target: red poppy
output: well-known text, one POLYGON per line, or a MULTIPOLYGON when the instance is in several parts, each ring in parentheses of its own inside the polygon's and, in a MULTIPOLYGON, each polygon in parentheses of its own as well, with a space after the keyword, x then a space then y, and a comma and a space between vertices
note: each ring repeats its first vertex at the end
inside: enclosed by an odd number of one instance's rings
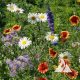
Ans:
POLYGON ((38 80, 49 80, 46 78, 38 78, 38 80))
POLYGON ((78 24, 80 20, 78 16, 74 15, 72 16, 71 16, 69 20, 72 25, 73 26, 79 25, 78 24))
POLYGON ((19 25, 14 25, 12 28, 12 30, 16 31, 20 31, 21 30, 21 26, 19 25))
POLYGON ((55 51, 51 48, 49 48, 49 53, 52 58, 55 58, 57 56, 57 52, 55 51))
POLYGON ((63 42, 67 40, 68 39, 70 34, 69 33, 68 31, 61 31, 60 36, 62 42, 63 40, 63 42))
POLYGON ((3 32, 3 34, 10 34, 11 33, 11 29, 9 28, 10 29, 5 29, 3 32))
POLYGON ((48 63, 47 62, 43 62, 39 64, 38 67, 38 71, 44 74, 48 71, 48 63))
POLYGON ((78 75, 78 71, 77 71, 73 69, 70 70, 73 71, 65 74, 71 79, 76 79, 78 75))

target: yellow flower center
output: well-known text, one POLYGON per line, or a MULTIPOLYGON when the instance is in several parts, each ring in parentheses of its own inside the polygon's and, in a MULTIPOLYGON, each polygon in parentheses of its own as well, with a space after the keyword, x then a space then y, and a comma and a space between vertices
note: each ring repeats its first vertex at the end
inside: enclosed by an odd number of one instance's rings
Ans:
POLYGON ((43 15, 41 15, 40 18, 43 19, 46 17, 43 15))
POLYGON ((68 59, 68 56, 65 56, 62 58, 67 59, 68 59))
POLYGON ((33 19, 31 20, 35 20, 36 19, 35 16, 30 17, 33 19))
POLYGON ((27 43, 24 39, 22 42, 23 46, 24 45, 27 43))
POLYGON ((14 10, 14 7, 12 6, 10 6, 11 10, 14 10))
POLYGON ((53 37, 55 36, 51 35, 48 37, 52 40, 55 38, 53 37))

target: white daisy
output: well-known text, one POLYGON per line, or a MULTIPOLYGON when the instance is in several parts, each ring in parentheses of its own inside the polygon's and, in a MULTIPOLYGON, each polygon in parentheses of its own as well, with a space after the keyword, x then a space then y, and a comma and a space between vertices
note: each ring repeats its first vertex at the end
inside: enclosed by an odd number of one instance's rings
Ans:
POLYGON ((45 13, 38 13, 39 20, 43 22, 46 22, 47 18, 47 14, 45 13))
POLYGON ((70 53, 67 51, 65 52, 64 52, 60 54, 59 53, 59 58, 68 59, 70 59, 72 57, 70 53))
POLYGON ((16 12, 17 8, 18 8, 16 4, 10 3, 12 4, 8 4, 7 6, 7 10, 11 11, 12 12, 16 12))
POLYGON ((39 21, 39 19, 37 13, 29 13, 28 16, 28 22, 31 22, 29 23, 34 24, 38 21, 39 21))
POLYGON ((50 32, 48 32, 45 38, 47 39, 45 40, 51 41, 53 44, 58 42, 59 40, 58 34, 53 34, 50 32))
POLYGON ((17 11, 15 12, 22 13, 25 11, 21 8, 17 8, 17 11))
POLYGON ((24 37, 20 39, 18 43, 18 44, 21 49, 25 49, 27 47, 32 43, 27 37, 24 37))

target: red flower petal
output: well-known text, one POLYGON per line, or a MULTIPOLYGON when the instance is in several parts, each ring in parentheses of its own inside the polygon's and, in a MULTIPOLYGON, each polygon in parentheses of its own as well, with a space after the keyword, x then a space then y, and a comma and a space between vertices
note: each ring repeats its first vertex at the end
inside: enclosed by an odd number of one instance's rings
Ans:
POLYGON ((80 19, 79 18, 78 16, 74 15, 72 16, 71 16, 69 20, 70 20, 70 23, 74 26, 78 24, 80 19))
POLYGON ((47 80, 47 78, 38 78, 38 80, 47 80))
POLYGON ((11 33, 11 29, 9 28, 10 29, 5 29, 3 32, 3 34, 10 34, 11 33))
POLYGON ((73 71, 65 74, 71 79, 73 79, 77 78, 78 74, 78 71, 77 71, 73 69, 70 70, 73 71))
POLYGON ((61 41, 63 41, 63 42, 67 40, 69 37, 69 32, 67 31, 62 31, 60 34, 61 41))
POLYGON ((12 28, 12 30, 16 31, 20 31, 21 30, 21 26, 19 25, 14 25, 12 28))
POLYGON ((57 52, 55 51, 51 48, 49 48, 49 53, 52 58, 55 58, 57 56, 57 52))
POLYGON ((44 74, 48 71, 48 63, 47 62, 43 62, 39 64, 38 67, 38 71, 44 74))

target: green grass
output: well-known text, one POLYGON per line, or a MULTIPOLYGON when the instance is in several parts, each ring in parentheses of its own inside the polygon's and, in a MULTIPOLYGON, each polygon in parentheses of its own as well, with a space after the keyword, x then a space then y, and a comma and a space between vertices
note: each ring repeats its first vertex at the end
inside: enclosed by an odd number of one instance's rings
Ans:
MULTIPOLYGON (((6 47, 2 45, 4 44, 0 41, 0 78, 1 78, 0 80, 34 80, 34 75, 37 76, 43 77, 43 76, 48 78, 50 80, 71 80, 65 76, 59 73, 55 73, 52 67, 53 65, 58 64, 58 60, 56 59, 52 60, 49 56, 48 50, 49 48, 50 47, 56 50, 58 53, 59 54, 63 51, 69 51, 72 55, 73 56, 71 60, 71 67, 76 70, 80 72, 80 63, 78 62, 78 58, 80 54, 80 47, 72 48, 71 44, 76 41, 80 41, 80 31, 78 31, 74 30, 69 21, 69 17, 74 14, 72 13, 75 12, 76 14, 76 15, 80 16, 80 4, 79 6, 76 2, 76 0, 44 0, 43 3, 41 3, 41 0, 35 0, 36 5, 27 3, 26 0, 9 0, 3 1, 1 0, 0 3, 0 15, 1 21, 0 28, 0 35, 2 33, 5 28, 8 28, 14 25, 14 24, 18 24, 22 26, 22 28, 20 32, 18 33, 20 37, 21 36, 26 36, 30 38, 30 39, 34 41, 34 43, 30 46, 24 50, 20 50, 18 46, 6 47), (63 45, 59 40, 59 44, 57 46, 53 46, 50 42, 46 41, 45 38, 46 32, 49 32, 50 30, 46 21, 46 23, 38 24, 39 25, 41 30, 39 32, 37 24, 35 24, 33 25, 27 22, 27 16, 29 12, 39 12, 43 13, 47 11, 47 2, 48 2, 52 11, 54 15, 54 21, 55 33, 59 34, 61 31, 66 30, 70 32, 70 37, 67 42, 66 41, 63 45), (11 59, 23 54, 24 52, 28 53, 30 55, 31 59, 34 64, 35 67, 34 70, 31 71, 27 69, 25 69, 25 71, 19 73, 16 77, 12 78, 9 75, 9 69, 5 62, 7 58, 9 58, 11 59), (37 67, 39 63, 40 62, 37 62, 35 63, 34 55, 37 54, 37 53, 41 55, 40 61, 48 61, 50 66, 49 67, 50 69, 47 74, 41 74, 37 71, 37 67), (6 5, 11 2, 15 3, 19 6, 22 7, 25 11, 25 13, 21 14, 18 15, 14 13, 10 13, 10 12, 6 10, 6 5), (35 39, 33 39, 33 34, 35 37, 35 39), (42 4, 42 6, 40 5, 42 4)), ((80 74, 77 79, 75 80, 80 80, 80 74)), ((1 40, 1 35, 0 36, 0 38, 1 40)), ((80 24, 78 25, 79 27, 80 25, 80 24)))

